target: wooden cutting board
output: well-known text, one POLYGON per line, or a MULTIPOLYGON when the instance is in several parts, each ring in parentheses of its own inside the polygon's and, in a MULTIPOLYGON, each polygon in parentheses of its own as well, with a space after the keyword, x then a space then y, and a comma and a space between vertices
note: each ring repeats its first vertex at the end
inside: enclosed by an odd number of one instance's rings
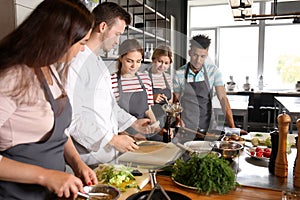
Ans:
POLYGON ((170 143, 166 143, 151 141, 147 141, 147 143, 145 144, 140 144, 139 143, 140 149, 134 152, 126 152, 118 157, 118 162, 126 165, 139 166, 164 166, 174 161, 180 156, 181 151, 182 150, 175 145, 176 144, 170 143))
MULTIPOLYGON (((140 171, 143 174, 140 176, 135 176, 136 182, 140 189, 141 189, 147 185, 150 180, 148 169, 133 168, 131 169, 136 169, 140 171)), ((139 190, 138 188, 128 188, 124 191, 126 192, 122 192, 120 198, 117 200, 125 200, 130 196, 140 191, 139 190)), ((113 166, 120 167, 120 165, 119 165, 115 165, 113 166)), ((97 169, 97 168, 95 168, 94 170, 96 173, 97 169)), ((110 165, 109 163, 108 165, 110 165)))
MULTIPOLYGON (((149 175, 148 170, 144 169, 137 169, 143 173, 143 175, 141 176, 135 176, 137 184, 139 185, 140 189, 144 188, 148 183, 150 180, 150 179, 149 175)), ((124 193, 123 191, 119 199, 117 200, 125 200, 130 196, 140 191, 136 188, 128 188, 124 193)))

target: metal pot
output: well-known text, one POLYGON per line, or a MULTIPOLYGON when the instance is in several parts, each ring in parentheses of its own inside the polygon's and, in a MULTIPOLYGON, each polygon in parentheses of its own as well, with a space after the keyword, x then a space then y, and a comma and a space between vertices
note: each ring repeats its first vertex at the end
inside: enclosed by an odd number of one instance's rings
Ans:
POLYGON ((84 188, 85 194, 78 193, 79 195, 78 200, 80 199, 97 200, 95 199, 110 200, 116 200, 120 197, 121 193, 120 190, 115 187, 107 185, 97 184, 99 185, 89 186, 85 186, 84 188))
POLYGON ((223 158, 224 157, 226 159, 231 159, 236 157, 239 156, 240 151, 243 149, 243 145, 237 142, 231 141, 214 141, 216 142, 211 142, 212 150, 215 151, 219 152, 223 158))

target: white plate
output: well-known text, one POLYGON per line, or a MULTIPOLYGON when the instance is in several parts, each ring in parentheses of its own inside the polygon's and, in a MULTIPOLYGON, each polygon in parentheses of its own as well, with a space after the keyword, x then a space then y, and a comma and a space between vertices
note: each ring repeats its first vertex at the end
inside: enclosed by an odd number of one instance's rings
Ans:
POLYGON ((247 135, 240 136, 243 138, 250 141, 252 140, 250 139, 257 138, 261 141, 265 140, 266 138, 270 137, 270 133, 260 132, 249 132, 251 133, 247 133, 249 134, 247 135))
POLYGON ((171 179, 175 182, 174 183, 180 186, 190 189, 197 190, 197 188, 192 186, 190 186, 180 183, 175 180, 174 180, 173 176, 171 179))
MULTIPOLYGON (((258 157, 254 155, 251 155, 250 150, 251 152, 251 148, 252 149, 255 151, 257 147, 253 147, 249 148, 246 148, 246 153, 252 158, 260 160, 269 161, 269 158, 262 156, 263 157, 258 157)), ((266 148, 268 147, 260 147, 262 150, 263 152, 265 148, 266 148)), ((270 148, 269 148, 270 150, 272 149, 270 148)))
MULTIPOLYGON (((250 141, 254 138, 258 138, 260 140, 258 141, 263 141, 269 137, 270 137, 270 133, 260 132, 249 132, 251 133, 247 133, 249 134, 247 135, 240 136, 243 138, 248 141, 250 141)), ((288 142, 292 145, 295 145, 296 141, 295 140, 295 134, 287 134, 287 138, 288 142)))
POLYGON ((210 151, 212 150, 212 146, 210 145, 210 141, 188 141, 190 142, 186 142, 185 141, 184 146, 186 146, 194 150, 195 151, 199 152, 203 151, 205 152, 210 151))

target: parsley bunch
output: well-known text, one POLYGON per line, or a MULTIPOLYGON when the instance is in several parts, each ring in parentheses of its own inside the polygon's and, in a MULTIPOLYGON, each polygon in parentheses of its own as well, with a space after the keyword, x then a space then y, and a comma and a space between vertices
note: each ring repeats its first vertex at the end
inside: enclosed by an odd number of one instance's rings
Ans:
POLYGON ((186 162, 181 159, 177 160, 172 170, 172 176, 174 180, 182 184, 189 186, 196 187, 198 192, 205 192, 207 196, 212 192, 216 192, 220 194, 224 194, 235 188, 238 184, 235 180, 235 173, 229 165, 228 161, 222 158, 218 158, 217 156, 212 154, 208 154, 204 156, 197 155, 195 154, 186 162))

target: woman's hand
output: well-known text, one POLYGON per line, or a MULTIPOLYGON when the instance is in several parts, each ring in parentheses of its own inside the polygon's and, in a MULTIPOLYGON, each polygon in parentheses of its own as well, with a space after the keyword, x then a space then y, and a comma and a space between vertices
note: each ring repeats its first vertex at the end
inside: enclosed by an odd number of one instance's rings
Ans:
POLYGON ((76 167, 72 168, 74 172, 74 173, 77 177, 81 178, 81 179, 85 184, 86 185, 94 185, 98 184, 98 180, 96 175, 95 172, 82 161, 81 160, 76 162, 76 167))
POLYGON ((167 97, 163 94, 153 94, 153 99, 155 103, 161 103, 165 101, 167 101, 167 97))
POLYGON ((47 188, 51 191, 55 193, 58 197, 64 197, 68 198, 71 197, 76 198, 77 196, 77 191, 84 192, 83 188, 83 184, 81 180, 73 175, 68 173, 54 170, 50 170, 46 169, 48 170, 42 170, 44 171, 39 177, 39 184, 47 188))
MULTIPOLYGON (((168 131, 164 128, 163 128, 159 131, 159 135, 162 135, 168 131)), ((170 128, 170 137, 173 138, 174 137, 174 133, 172 128, 170 128)))

